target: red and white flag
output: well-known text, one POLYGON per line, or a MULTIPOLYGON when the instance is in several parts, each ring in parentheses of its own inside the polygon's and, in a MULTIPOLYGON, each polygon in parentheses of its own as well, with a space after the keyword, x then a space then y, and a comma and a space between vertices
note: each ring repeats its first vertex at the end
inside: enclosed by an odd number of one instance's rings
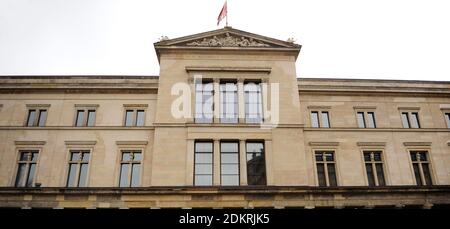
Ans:
POLYGON ((217 21, 217 25, 219 25, 219 24, 223 18, 227 17, 227 2, 226 0, 221 11, 218 17, 217 21))

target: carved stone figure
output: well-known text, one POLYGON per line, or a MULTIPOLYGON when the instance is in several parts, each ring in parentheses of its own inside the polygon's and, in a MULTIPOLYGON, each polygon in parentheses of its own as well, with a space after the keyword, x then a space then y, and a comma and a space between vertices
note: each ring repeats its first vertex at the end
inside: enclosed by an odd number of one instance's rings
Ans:
POLYGON ((207 38, 203 38, 203 40, 194 41, 186 44, 189 46, 197 46, 218 47, 269 47, 269 45, 259 41, 257 41, 252 38, 240 37, 236 37, 228 33, 224 34, 226 35, 219 36, 215 36, 207 38))

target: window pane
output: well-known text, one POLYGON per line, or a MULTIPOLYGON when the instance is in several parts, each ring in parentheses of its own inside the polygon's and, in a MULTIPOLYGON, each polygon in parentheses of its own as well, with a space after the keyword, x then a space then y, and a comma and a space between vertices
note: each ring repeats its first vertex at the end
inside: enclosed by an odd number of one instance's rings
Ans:
POLYGON ((376 171, 378 179, 378 182, 379 186, 385 186, 385 180, 384 176, 383 165, 380 163, 378 163, 374 166, 376 166, 376 171))
POLYGON ((123 152, 122 157, 122 161, 125 162, 131 161, 131 153, 127 152, 123 152))
POLYGON ((91 127, 94 126, 96 113, 95 110, 89 110, 88 113, 88 117, 87 126, 91 127))
POLYGON ((43 127, 41 126, 45 126, 46 114, 47 116, 47 110, 40 110, 39 119, 38 126, 43 127))
POLYGON ((422 167, 423 173, 425 179, 426 185, 432 185, 432 180, 430 171, 429 166, 429 164, 427 163, 422 163, 422 167))
POLYGON ((197 186, 212 186, 212 175, 196 175, 194 179, 195 179, 194 185, 195 184, 197 186))
POLYGON ((368 182, 369 186, 375 186, 374 175, 372 167, 372 164, 370 163, 366 163, 365 166, 366 166, 366 170, 368 182))
POLYGON ((21 152, 20 159, 20 161, 31 161, 31 153, 29 152, 21 152))
POLYGON ((374 112, 368 112, 367 115, 368 119, 368 123, 367 124, 368 128, 376 128, 376 125, 374 112))
POLYGON ((316 161, 323 161, 323 153, 315 153, 315 157, 316 161))
POLYGON ((137 113, 137 121, 136 125, 139 126, 144 126, 145 117, 145 113, 144 110, 138 110, 137 113))
POLYGON ((72 152, 71 155, 71 161, 79 161, 80 160, 80 156, 79 152, 72 152))
POLYGON ((450 129, 450 113, 445 113, 445 117, 448 129, 449 127, 450 129))
POLYGON ((128 175, 129 171, 129 164, 121 164, 120 177, 120 187, 128 187, 129 185, 128 175))
POLYGON ((221 178, 221 185, 226 186, 238 186, 239 184, 239 175, 222 175, 221 178))
POLYGON ((84 114, 84 110, 78 110, 77 113, 76 122, 75 126, 83 126, 84 114))
POLYGON ((238 121, 238 106, 237 91, 237 87, 236 83, 228 83, 224 84, 220 84, 220 117, 221 123, 237 123, 238 121))
POLYGON ((27 180, 27 182, 26 186, 29 187, 33 187, 34 185, 34 178, 36 166, 37 165, 33 163, 31 164, 30 165, 29 172, 27 180))
POLYGON ((317 166, 317 171, 319 186, 324 187, 322 186, 326 186, 326 179, 325 175, 324 164, 320 163, 318 163, 317 166))
POLYGON ((334 161, 334 154, 331 152, 326 152, 324 153, 325 157, 325 160, 328 161, 334 161))
POLYGON ((228 175, 238 175, 239 173, 239 164, 222 164, 221 167, 221 174, 228 175))
POLYGON ((131 187, 138 187, 140 183, 140 169, 141 165, 139 164, 133 164, 132 173, 131 187))
POLYGON ((330 126, 329 120, 329 116, 328 112, 322 112, 322 127, 325 128, 329 128, 330 126))
POLYGON ((264 148, 263 150, 264 144, 262 143, 247 143, 247 179, 248 185, 266 185, 266 173, 264 153, 264 148))
POLYGON ((212 164, 196 164, 195 167, 195 174, 206 174, 210 175, 208 174, 213 174, 213 169, 212 164))
POLYGON ((419 165, 417 163, 413 163, 413 167, 416 181, 417 186, 418 185, 422 185, 422 181, 420 176, 419 165))
POLYGON ((329 181, 329 185, 332 186, 337 186, 337 181, 335 167, 334 163, 328 163, 327 165, 329 181))
POLYGON ((213 149, 213 143, 211 142, 196 142, 195 145, 195 152, 211 152, 213 151, 212 147, 213 149))
POLYGON ((77 173, 76 175, 77 169, 77 164, 69 164, 69 172, 68 176, 67 185, 69 187, 76 187, 75 181, 76 177, 77 173))
POLYGON ((247 83, 244 85, 245 105, 245 111, 246 123, 261 123, 262 121, 262 102, 261 85, 259 84, 251 83, 247 83))
POLYGON ((195 163, 212 163, 212 153, 196 153, 195 156, 195 163))
POLYGON ((362 112, 357 112, 357 116, 358 126, 360 128, 365 128, 366 126, 365 127, 364 113, 362 112))
POLYGON ((33 126, 34 124, 36 113, 36 111, 34 110, 29 110, 29 112, 27 120, 27 126, 33 126))
POLYGON ((238 143, 234 142, 222 142, 221 145, 221 152, 238 152, 238 143))
POLYGON ((198 123, 212 123, 213 119, 213 84, 211 83, 207 83, 203 84, 196 84, 196 96, 195 117, 195 122, 198 123))
POLYGON ((125 126, 132 126, 133 124, 133 117, 134 111, 132 110, 127 110, 126 113, 125 122, 125 126))
POLYGON ((239 158, 237 153, 225 153, 221 154, 221 163, 239 163, 239 158))
POLYGON ((136 162, 140 162, 142 157, 141 153, 139 152, 134 152, 133 155, 133 161, 136 162))
POLYGON ((402 119, 403 127, 406 128, 410 128, 409 120, 408 115, 408 113, 404 112, 402 114, 402 119))
POLYGON ((411 112, 411 124, 412 128, 420 128, 418 113, 417 112, 413 112, 412 114, 411 112))
POLYGON ((88 162, 90 157, 90 153, 88 152, 84 152, 83 155, 82 161, 84 162, 88 162))
POLYGON ((418 161, 417 158, 417 152, 412 151, 410 154, 411 155, 411 159, 413 162, 418 161))
POLYGON ((382 162, 381 153, 379 152, 375 152, 373 153, 374 157, 374 161, 380 162, 381 160, 382 162))
POLYGON ((371 161, 371 153, 369 152, 364 152, 363 156, 364 154, 364 161, 367 161, 365 162, 371 161))
POLYGON ((311 112, 311 126, 314 128, 318 128, 319 126, 319 121, 318 112, 311 112))
POLYGON ((419 155, 419 160, 422 161, 428 161, 427 154, 424 152, 420 152, 419 155))
POLYGON ((84 164, 81 164, 79 180, 78 184, 79 182, 79 187, 86 187, 87 181, 88 164, 86 163, 82 163, 84 164))
POLYGON ((25 176, 26 170, 26 164, 22 163, 19 163, 18 170, 16 178, 15 186, 18 187, 23 187, 24 185, 25 176))

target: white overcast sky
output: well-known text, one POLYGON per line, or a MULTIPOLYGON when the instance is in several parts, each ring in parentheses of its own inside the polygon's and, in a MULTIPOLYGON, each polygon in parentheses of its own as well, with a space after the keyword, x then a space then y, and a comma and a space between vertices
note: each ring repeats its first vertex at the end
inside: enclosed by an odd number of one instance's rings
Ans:
MULTIPOLYGON (((418 80, 450 80, 450 0, 238 0, 228 0, 229 24, 235 28, 283 40, 292 37, 303 46, 297 64, 297 77, 351 78, 399 79, 418 80)), ((159 75, 159 67, 153 45, 162 34, 172 38, 223 28, 216 26, 216 19, 225 0, 0 0, 0 75, 159 75)))

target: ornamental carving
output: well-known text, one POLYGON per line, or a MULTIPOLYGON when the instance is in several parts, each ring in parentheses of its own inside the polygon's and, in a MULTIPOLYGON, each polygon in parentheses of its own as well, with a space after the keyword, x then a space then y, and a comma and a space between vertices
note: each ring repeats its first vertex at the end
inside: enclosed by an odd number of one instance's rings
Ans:
POLYGON ((203 38, 203 40, 200 40, 189 43, 186 44, 189 46, 194 46, 215 47, 269 47, 269 45, 259 41, 254 40, 253 38, 239 37, 233 36, 226 32, 225 36, 215 36, 207 38, 203 38))

